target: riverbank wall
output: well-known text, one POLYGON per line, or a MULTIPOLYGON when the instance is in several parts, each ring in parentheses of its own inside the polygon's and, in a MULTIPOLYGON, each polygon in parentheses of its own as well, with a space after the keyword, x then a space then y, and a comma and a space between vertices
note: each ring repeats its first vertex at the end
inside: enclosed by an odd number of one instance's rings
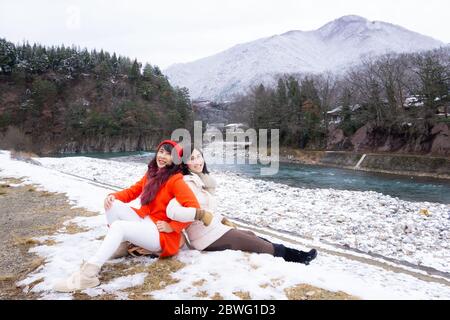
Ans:
POLYGON ((360 153, 340 151, 309 151, 284 148, 280 148, 280 161, 285 162, 307 164, 334 167, 371 172, 376 172, 392 174, 415 176, 430 177, 442 179, 450 179, 450 157, 439 157, 419 155, 390 154, 384 153, 360 153))

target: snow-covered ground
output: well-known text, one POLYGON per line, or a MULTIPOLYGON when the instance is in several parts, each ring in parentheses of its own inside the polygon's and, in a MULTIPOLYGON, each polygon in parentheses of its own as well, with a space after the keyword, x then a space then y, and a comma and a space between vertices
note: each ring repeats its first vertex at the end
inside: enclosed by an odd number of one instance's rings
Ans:
MULTIPOLYGON (((369 253, 375 253, 388 257, 434 268, 446 272, 450 272, 450 205, 424 202, 409 202, 375 192, 367 191, 363 192, 328 189, 311 189, 297 188, 273 182, 244 178, 229 172, 224 173, 214 172, 218 185, 217 196, 219 205, 218 209, 222 214, 231 218, 239 219, 258 226, 291 232, 300 236, 348 246, 369 253), (431 216, 420 215, 421 209, 427 209, 431 216)), ((130 186, 146 173, 146 165, 139 163, 128 163, 80 157, 78 158, 42 158, 38 160, 46 167, 78 175, 124 188, 130 186)))
MULTIPOLYGON (((219 210, 229 217, 245 221, 256 226, 288 231, 301 236, 311 236, 318 245, 322 239, 328 242, 346 243, 365 251, 372 251, 388 256, 429 266, 448 272, 450 268, 448 240, 450 206, 428 203, 411 203, 372 192, 356 192, 331 190, 315 190, 294 188, 279 184, 244 178, 228 173, 215 173, 218 183, 219 210), (418 211, 426 207, 431 213, 431 217, 423 217, 418 211)), ((333 291, 341 291, 366 299, 450 299, 450 286, 420 279, 414 276, 320 251, 318 258, 309 266, 285 262, 281 259, 269 256, 230 251, 211 253, 203 253, 195 251, 182 251, 177 258, 187 265, 171 276, 181 281, 151 294, 157 299, 193 299, 197 293, 204 291, 210 296, 217 292, 227 299, 236 299, 235 291, 249 292, 252 299, 286 299, 284 289, 300 283, 309 284, 333 291), (199 287, 191 284, 205 279, 199 287)), ((62 231, 56 235, 46 237, 57 242, 54 246, 37 246, 31 250, 46 258, 44 265, 31 274, 20 284, 25 285, 42 278, 42 282, 33 287, 32 291, 41 293, 44 299, 68 299, 71 295, 54 293, 50 289, 54 280, 67 275, 77 269, 82 260, 90 256, 100 245, 99 237, 106 233, 105 220, 102 214, 102 201, 111 189, 105 186, 95 185, 74 175, 121 187, 126 187, 137 181, 146 171, 145 164, 78 157, 66 158, 36 158, 43 166, 11 160, 7 151, 0 151, 0 177, 21 177, 28 183, 37 184, 47 191, 65 193, 73 205, 99 212, 99 216, 78 218, 72 221, 90 230, 76 234, 66 234, 62 231)), ((127 293, 121 290, 144 282, 145 274, 139 273, 135 275, 118 278, 97 288, 86 291, 90 295, 113 293, 122 298, 127 298, 127 293)), ((285 242, 273 237, 263 235, 274 241, 302 249, 306 247, 285 242)), ((145 258, 138 259, 140 263, 151 264, 156 260, 145 258)))

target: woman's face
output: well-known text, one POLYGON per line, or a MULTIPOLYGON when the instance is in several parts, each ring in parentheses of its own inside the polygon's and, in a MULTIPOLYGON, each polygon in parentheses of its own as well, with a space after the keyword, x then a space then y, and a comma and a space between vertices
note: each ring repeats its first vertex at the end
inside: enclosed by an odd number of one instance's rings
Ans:
POLYGON ((172 159, 171 152, 170 152, 166 150, 162 147, 160 147, 157 153, 156 157, 156 161, 158 168, 164 168, 162 167, 168 166, 172 164, 172 159))
POLYGON ((202 154, 197 150, 195 148, 191 154, 189 161, 188 160, 187 165, 189 169, 190 170, 195 173, 200 173, 203 171, 204 163, 205 163, 202 154))

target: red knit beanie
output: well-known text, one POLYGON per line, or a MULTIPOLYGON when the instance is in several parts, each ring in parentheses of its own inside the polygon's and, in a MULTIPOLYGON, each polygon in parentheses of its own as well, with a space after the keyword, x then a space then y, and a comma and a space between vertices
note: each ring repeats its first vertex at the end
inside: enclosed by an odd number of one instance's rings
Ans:
POLYGON ((170 140, 163 140, 158 146, 156 150, 158 153, 158 151, 162 145, 167 144, 171 145, 175 148, 177 152, 179 157, 181 158, 183 155, 183 149, 177 142, 170 140))

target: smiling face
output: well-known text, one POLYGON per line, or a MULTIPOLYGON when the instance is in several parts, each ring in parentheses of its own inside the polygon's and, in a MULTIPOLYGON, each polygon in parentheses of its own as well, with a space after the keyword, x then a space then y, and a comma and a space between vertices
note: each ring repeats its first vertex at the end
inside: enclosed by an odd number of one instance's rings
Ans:
POLYGON ((165 146, 161 146, 158 151, 156 157, 156 163, 158 167, 159 168, 163 168, 163 167, 171 165, 173 161, 172 160, 171 152, 166 150, 164 147, 165 146))
POLYGON ((192 152, 190 157, 187 163, 189 170, 195 173, 202 173, 203 171, 205 161, 201 153, 196 149, 195 148, 192 152))

